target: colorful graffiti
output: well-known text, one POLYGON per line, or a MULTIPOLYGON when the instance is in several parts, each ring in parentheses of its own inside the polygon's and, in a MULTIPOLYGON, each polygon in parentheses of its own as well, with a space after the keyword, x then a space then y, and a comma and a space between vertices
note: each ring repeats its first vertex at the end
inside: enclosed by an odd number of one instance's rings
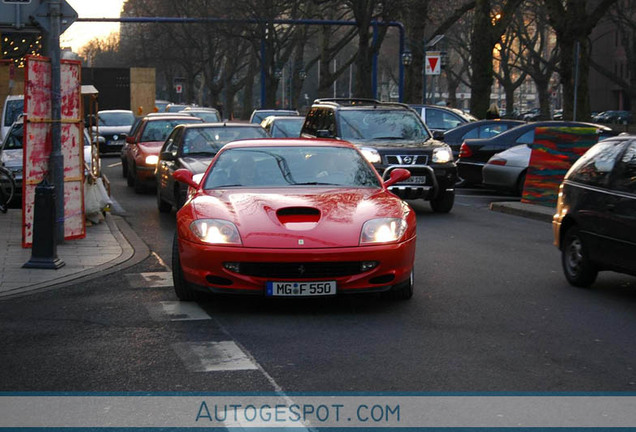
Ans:
POLYGON ((534 143, 530 146, 532 150, 522 198, 522 202, 555 207, 557 199, 559 186, 568 170, 576 160, 598 141, 598 132, 596 128, 584 127, 540 127, 536 129, 534 143))

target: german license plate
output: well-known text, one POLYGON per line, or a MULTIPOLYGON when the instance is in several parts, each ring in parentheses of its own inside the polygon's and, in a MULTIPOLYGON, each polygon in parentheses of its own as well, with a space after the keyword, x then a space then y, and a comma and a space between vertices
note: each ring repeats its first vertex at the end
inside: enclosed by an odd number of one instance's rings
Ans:
POLYGON ((411 176, 411 177, 405 180, 400 182, 400 184, 426 184, 426 180, 427 180, 426 176, 411 176))
POLYGON ((112 140, 108 142, 108 145, 123 145, 124 143, 124 141, 122 140, 112 140))
POLYGON ((311 296, 336 295, 336 281, 314 281, 312 282, 267 282, 266 287, 266 296, 283 296, 294 297, 311 296))

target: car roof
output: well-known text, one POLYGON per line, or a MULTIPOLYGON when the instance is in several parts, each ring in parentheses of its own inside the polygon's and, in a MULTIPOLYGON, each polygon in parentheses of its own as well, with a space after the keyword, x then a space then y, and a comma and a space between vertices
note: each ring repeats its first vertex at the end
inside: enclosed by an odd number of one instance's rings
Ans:
POLYGON ((367 109, 371 110, 380 107, 384 109, 407 110, 412 110, 409 106, 405 104, 394 102, 384 102, 368 98, 321 98, 314 100, 312 107, 319 106, 326 106, 333 107, 344 110, 352 110, 367 109))
POLYGON ((311 147, 332 147, 355 148, 354 145, 346 141, 331 139, 314 139, 292 138, 264 138, 262 139, 252 139, 237 141, 227 144, 223 147, 223 150, 235 148, 248 148, 270 146, 311 147))
POLYGON ((208 122, 209 123, 192 123, 180 125, 185 128, 191 128, 214 127, 232 127, 253 128, 262 128, 259 124, 255 123, 249 124, 251 123, 227 122, 216 122, 212 123, 208 122))
POLYGON ((118 109, 115 109, 111 110, 100 110, 99 109, 98 114, 105 113, 131 113, 132 115, 132 111, 130 110, 118 109))

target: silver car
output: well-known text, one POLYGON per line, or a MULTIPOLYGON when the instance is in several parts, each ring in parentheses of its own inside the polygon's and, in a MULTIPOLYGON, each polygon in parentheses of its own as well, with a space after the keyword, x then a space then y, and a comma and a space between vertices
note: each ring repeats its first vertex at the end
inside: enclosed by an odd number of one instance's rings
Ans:
POLYGON ((494 155, 489 159, 482 169, 483 183, 488 187, 509 191, 520 195, 522 194, 527 170, 530 162, 531 148, 525 144, 515 146, 494 155))

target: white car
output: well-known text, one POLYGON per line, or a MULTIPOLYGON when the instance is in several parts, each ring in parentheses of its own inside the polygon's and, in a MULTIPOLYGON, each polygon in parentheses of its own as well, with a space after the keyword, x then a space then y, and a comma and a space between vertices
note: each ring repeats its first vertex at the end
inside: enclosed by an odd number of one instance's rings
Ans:
POLYGON ((15 121, 20 117, 24 110, 24 95, 11 95, 6 98, 3 106, 0 127, 0 142, 2 141, 15 121))

